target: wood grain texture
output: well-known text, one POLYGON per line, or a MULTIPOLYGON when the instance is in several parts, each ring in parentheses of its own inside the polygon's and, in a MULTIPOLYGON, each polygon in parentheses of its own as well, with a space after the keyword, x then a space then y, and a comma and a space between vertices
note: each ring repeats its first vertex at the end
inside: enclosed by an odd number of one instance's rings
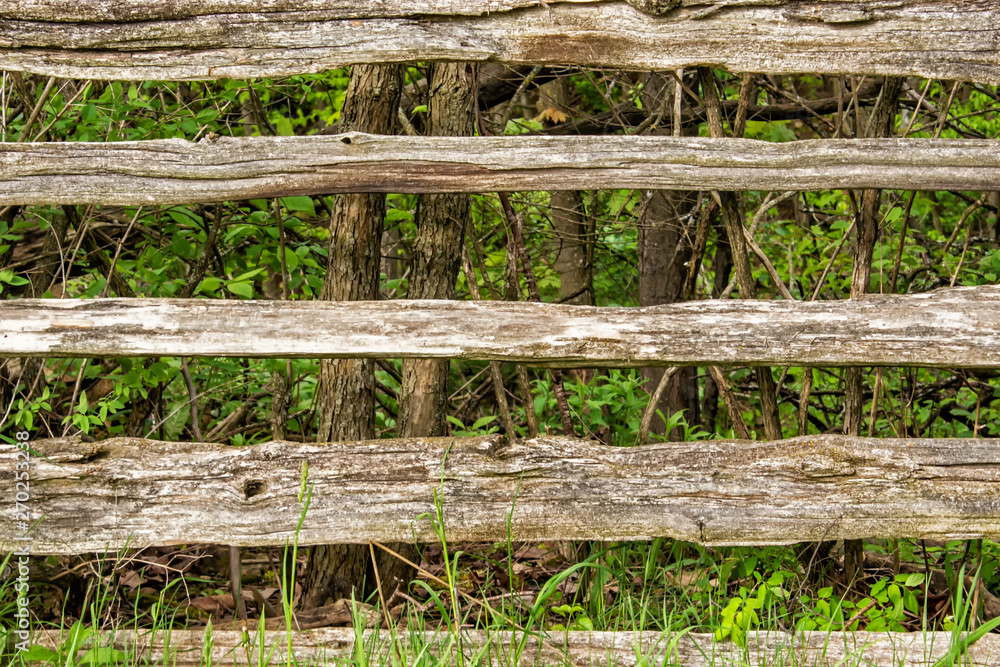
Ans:
POLYGON ((918 76, 1000 83, 1000 8, 985 0, 872 0, 858 4, 822 0, 742 0, 546 2, 531 0, 404 0, 367 3, 356 0, 271 0, 259 3, 242 0, 158 0, 125 2, 33 0, 11 4, 0 12, 0 68, 71 78, 141 80, 275 77, 313 72, 355 63, 431 61, 498 61, 511 64, 553 64, 643 69, 672 69, 709 64, 735 71, 918 76))
POLYGON ((551 367, 614 367, 726 365, 895 366, 1000 368, 1000 286, 942 289, 920 295, 866 297, 860 300, 803 302, 752 300, 708 300, 639 308, 620 308, 508 302, 408 300, 354 302, 134 299, 23 299, 0 301, 0 356, 57 357, 125 357, 158 356, 290 358, 444 358, 522 362, 551 367))
POLYGON ((351 134, 303 137, 217 137, 194 143, 178 139, 104 143, 0 143, 0 204, 68 204, 161 205, 298 195, 358 192, 435 193, 621 188, 695 190, 821 190, 851 188, 886 188, 912 190, 988 190, 1000 183, 1000 152, 997 141, 905 139, 861 140, 811 140, 782 143, 740 139, 680 138, 655 136, 412 137, 351 134))
MULTIPOLYGON (((957 539, 1000 538, 1000 450, 992 440, 878 439, 830 435, 778 441, 706 441, 619 448, 566 438, 546 437, 507 444, 501 437, 382 440, 326 444, 272 442, 246 447, 119 438, 91 444, 68 439, 36 441, 31 476, 31 512, 44 518, 33 532, 32 554, 71 553, 205 542, 244 546, 280 546, 292 538, 301 511, 298 500, 303 462, 307 460, 313 499, 298 539, 299 545, 437 540, 428 515, 435 515, 434 493, 443 498, 445 531, 450 541, 505 541, 509 514, 513 540, 544 541, 563 539, 642 540, 662 536, 709 545, 765 545, 866 537, 957 539)), ((15 524, 0 524, 0 546, 14 549, 15 524)), ((14 446, 0 444, 0 464, 14 470, 14 446)), ((7 507, 15 507, 11 483, 0 494, 7 507)))
MULTIPOLYGON (((654 632, 590 632, 574 631, 543 638, 527 637, 518 667, 557 665, 568 667, 675 665, 690 667, 805 665, 812 667, 836 667, 861 664, 871 667, 926 667, 946 653, 952 640, 950 633, 868 633, 808 632, 797 634, 749 632, 746 651, 727 641, 717 643, 711 634, 691 633, 678 637, 654 632)), ((119 633, 115 645, 131 654, 146 656, 151 662, 182 667, 201 667, 204 630, 171 630, 168 641, 160 634, 119 633)), ((354 657, 356 636, 353 628, 325 628, 293 633, 292 645, 296 660, 307 664, 348 661, 354 657)), ((514 665, 513 650, 523 638, 523 634, 464 630, 462 647, 494 664, 514 665)), ((396 641, 411 663, 426 655, 419 652, 425 647, 444 664, 454 664, 456 645, 448 642, 448 632, 410 631, 402 633, 396 641)), ((224 630, 218 622, 213 630, 212 665, 232 665, 245 663, 242 631, 224 630)), ((970 648, 964 663, 972 667, 995 665, 1000 657, 1000 636, 988 633, 970 648)), ((395 654, 388 631, 365 631, 363 641, 373 657, 391 660, 395 654)), ((274 646, 270 664, 287 664, 286 637, 284 630, 265 633, 264 644, 267 650, 274 646)), ((57 635, 37 633, 35 642, 54 650, 58 648, 57 635)))

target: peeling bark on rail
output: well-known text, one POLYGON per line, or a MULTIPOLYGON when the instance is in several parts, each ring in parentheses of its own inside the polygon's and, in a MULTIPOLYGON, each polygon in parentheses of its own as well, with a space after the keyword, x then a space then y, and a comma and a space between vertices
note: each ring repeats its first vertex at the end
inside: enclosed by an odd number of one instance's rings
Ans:
POLYGON ((699 190, 813 190, 875 188, 914 190, 990 190, 1000 184, 1000 151, 995 140, 811 140, 783 143, 738 139, 681 138, 654 136, 414 137, 348 134, 306 137, 217 137, 194 143, 178 139, 104 143, 0 143, 0 205, 67 204, 160 205, 346 192, 439 193, 620 188, 699 190))
MULTIPOLYGON (((792 635, 776 632, 749 632, 745 650, 729 641, 717 642, 711 634, 690 633, 681 636, 652 632, 565 632, 543 639, 518 633, 464 630, 461 647, 493 664, 514 665, 515 650, 523 640, 524 648, 516 667, 563 665, 567 667, 681 665, 686 667, 802 665, 821 667, 861 664, 877 667, 925 667, 945 655, 952 644, 951 633, 806 632, 792 635)), ((114 646, 133 655, 142 655, 155 664, 169 664, 178 667, 200 667, 204 664, 203 651, 205 636, 204 630, 171 630, 167 641, 161 632, 154 637, 117 633, 114 646)), ((356 637, 354 628, 326 628, 293 633, 292 645, 296 661, 321 664, 355 658, 356 637)), ((407 632, 395 638, 400 651, 414 661, 429 654, 438 657, 442 664, 454 664, 458 642, 450 642, 448 631, 407 632)), ((243 631, 222 630, 218 622, 212 632, 211 665, 234 665, 245 659, 243 631)), ((1000 636, 988 634, 971 646, 962 663, 973 667, 995 665, 1000 657, 1000 636)), ((388 631, 364 631, 363 642, 374 662, 389 661, 398 655, 388 631)), ((264 645, 272 665, 287 664, 286 631, 265 632, 264 645)), ((55 650, 59 648, 59 635, 37 632, 35 642, 55 650)))
POLYGON ((497 61, 510 64, 549 64, 668 70, 697 65, 711 65, 735 71, 910 76, 1000 83, 1000 10, 995 3, 952 0, 883 0, 849 3, 813 0, 632 0, 628 2, 507 0, 403 0, 373 3, 333 0, 251 2, 247 0, 169 0, 81 1, 29 0, 0 9, 0 69, 26 71, 67 78, 136 80, 250 78, 303 74, 356 63, 431 61, 497 61))
POLYGON ((401 300, 376 302, 250 301, 207 299, 0 300, 0 356, 85 358, 164 356, 286 358, 445 358, 515 362, 554 367, 620 367, 717 365, 788 366, 894 366, 1000 368, 1000 285, 938 290, 920 295, 870 296, 860 300, 801 302, 752 300, 709 300, 639 308, 621 308, 486 301, 401 300))
MULTIPOLYGON (((510 514, 513 540, 544 541, 561 539, 644 540, 662 536, 709 545, 758 545, 855 538, 995 539, 1000 536, 1000 452, 994 440, 882 439, 829 435, 778 441, 708 441, 616 448, 574 439, 549 437, 506 443, 498 436, 463 439, 423 438, 324 444, 273 442, 247 447, 120 438, 89 444, 70 439, 36 441, 30 485, 32 514, 44 518, 33 531, 32 553, 73 553, 201 542, 246 546, 280 546, 293 538, 301 510, 298 500, 303 463, 307 461, 313 500, 298 537, 300 545, 437 540, 428 515, 435 516, 434 493, 443 499, 445 533, 450 541, 504 541, 510 514)), ((10 521, 0 526, 0 547, 12 551, 21 532, 10 521)), ((0 444, 0 464, 14 470, 15 448, 0 444)), ((0 500, 14 507, 14 485, 0 492, 0 500)))

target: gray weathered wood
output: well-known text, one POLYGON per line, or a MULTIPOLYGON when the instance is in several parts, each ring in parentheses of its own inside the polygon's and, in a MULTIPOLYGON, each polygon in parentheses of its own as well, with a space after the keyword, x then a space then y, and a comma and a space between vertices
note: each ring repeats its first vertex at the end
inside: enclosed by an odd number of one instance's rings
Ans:
POLYGON ((0 10, 0 69, 29 71, 63 77, 136 80, 242 78, 298 74, 358 63, 446 60, 663 69, 709 64, 741 72, 906 75, 1000 83, 1000 10, 994 2, 950 0, 875 0, 847 3, 824 0, 711 0, 603 2, 537 2, 533 0, 403 0, 369 3, 358 0, 270 0, 258 3, 247 0, 172 1, 34 0, 8 3, 0 10), (643 12, 657 5, 665 11, 643 12))
MULTIPOLYGON (((245 546, 282 545, 293 537, 301 509, 297 499, 305 460, 314 496, 298 538, 301 545, 377 541, 436 541, 429 515, 435 514, 434 493, 443 498, 444 528, 449 541, 505 541, 509 514, 513 539, 545 541, 559 539, 644 540, 662 536, 710 545, 758 545, 866 537, 964 539, 1000 537, 1000 450, 992 440, 876 439, 828 435, 780 441, 706 441, 619 448, 552 436, 505 445, 501 437, 389 440, 328 444, 267 443, 246 447, 119 438, 90 444, 67 439, 34 442, 29 506, 34 517, 45 517, 33 532, 32 553, 70 553, 205 542, 245 546)), ((0 522, 0 549, 14 549, 15 522, 0 522)), ((14 446, 0 445, 1 469, 14 470, 14 446)), ((0 500, 14 511, 13 483, 0 490, 0 500)))
MULTIPOLYGON (((437 16, 481 16, 540 6, 539 0, 362 0, 122 0, 111 4, 95 0, 81 0, 71 3, 60 0, 20 0, 16 4, 0 5, 0 18, 9 19, 62 22, 92 22, 120 24, 136 21, 172 21, 218 15, 303 13, 315 19, 318 13, 323 19, 394 18, 437 16)), ((905 3, 897 2, 855 3, 855 7, 844 9, 842 0, 815 0, 807 4, 786 0, 624 0, 631 6, 651 16, 669 15, 678 7, 695 8, 694 19, 712 9, 783 5, 792 8, 795 15, 811 12, 815 21, 824 17, 831 23, 857 22, 881 6, 897 7, 905 3)), ((938 5, 941 12, 969 11, 956 2, 943 2, 938 5)), ((608 0, 547 0, 548 6, 564 3, 593 4, 608 0)))
MULTIPOLYGON (((808 632, 797 634, 749 632, 746 651, 730 642, 716 642, 711 634, 689 633, 681 636, 651 632, 581 632, 554 633, 542 640, 519 633, 463 630, 462 648, 477 655, 489 645, 487 664, 513 665, 513 650, 524 639, 524 650, 516 667, 528 667, 558 665, 568 667, 679 665, 686 667, 771 667, 775 665, 800 665, 804 667, 838 667, 858 664, 873 667, 926 667, 946 653, 952 642, 951 633, 808 632)), ((142 655, 155 664, 167 664, 177 667, 202 667, 205 630, 172 630, 167 641, 163 633, 117 633, 114 645, 135 655, 142 655)), ((299 664, 328 664, 351 660, 354 656, 356 636, 354 628, 324 628, 293 633, 293 653, 299 664)), ((450 642, 448 631, 409 631, 400 633, 395 642, 412 665, 426 646, 429 654, 442 657, 441 664, 456 664, 457 642, 450 642)), ((213 630, 212 665, 245 664, 243 631, 223 630, 217 621, 213 630)), ((974 643, 967 655, 968 667, 988 667, 1000 660, 1000 636, 990 633, 974 643)), ((363 641, 373 656, 390 662, 396 655, 391 635, 385 631, 365 631, 363 641)), ((271 665, 286 664, 287 634, 283 631, 265 632, 265 651, 273 649, 271 665)), ((38 634, 37 643, 54 649, 58 648, 58 633, 38 634)))
POLYGON ((0 300, 0 356, 62 357, 217 356, 296 358, 446 358, 522 362, 555 367, 616 367, 722 365, 898 366, 1000 368, 1000 285, 938 290, 920 295, 867 297, 861 300, 804 302, 751 300, 697 301, 641 308, 610 308, 532 303, 414 300, 359 302, 133 299, 0 300))
POLYGON ((784 143, 737 139, 679 138, 657 136, 397 137, 353 133, 330 136, 296 137, 218 137, 194 143, 179 139, 107 143, 0 143, 0 204, 174 204, 341 192, 475 192, 619 188, 700 190, 820 190, 850 188, 884 188, 914 190, 990 190, 1000 184, 1000 143, 988 140, 812 140, 784 143))

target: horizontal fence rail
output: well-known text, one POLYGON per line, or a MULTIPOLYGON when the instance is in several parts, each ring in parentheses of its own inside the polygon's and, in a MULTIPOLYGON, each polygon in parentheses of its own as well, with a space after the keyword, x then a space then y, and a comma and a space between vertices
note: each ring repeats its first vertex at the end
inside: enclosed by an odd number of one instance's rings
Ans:
POLYGON ((194 143, 179 139, 101 143, 0 143, 0 204, 70 204, 159 205, 347 192, 429 193, 599 189, 606 188, 708 190, 817 190, 874 188, 914 190, 990 190, 1000 184, 1000 152, 997 141, 909 139, 853 140, 812 140, 778 143, 741 139, 680 138, 649 136, 407 137, 351 133, 331 136, 210 138, 194 143))
MULTIPOLYGON (((717 642, 712 634, 640 632, 553 632, 551 637, 526 636, 522 633, 463 630, 460 648, 447 632, 407 630, 396 635, 397 644, 406 656, 433 655, 448 665, 455 661, 446 659, 460 649, 483 657, 483 663, 524 667, 560 665, 566 667, 673 665, 697 667, 801 665, 811 667, 837 667, 861 664, 876 667, 926 667, 946 655, 954 639, 950 633, 806 632, 791 634, 748 631, 745 649, 729 641, 717 642), (519 662, 514 662, 515 652, 524 642, 519 662)), ((203 653, 205 630, 172 630, 152 636, 119 632, 115 642, 117 649, 142 656, 152 664, 167 664, 177 667, 202 667, 207 657, 203 653)), ((352 628, 324 628, 294 633, 292 645, 296 664, 323 664, 354 660, 358 654, 356 631, 352 628)), ((241 630, 222 630, 218 621, 212 632, 211 665, 232 665, 245 663, 245 636, 241 630)), ((987 667, 1000 661, 1000 636, 988 634, 972 645, 960 663, 972 667, 987 667)), ((388 632, 366 631, 362 635, 363 647, 372 664, 388 663, 398 655, 388 632)), ((289 664, 285 630, 265 632, 265 651, 274 647, 269 664, 289 664)), ((54 650, 59 649, 58 636, 39 636, 35 641, 54 650)))
POLYGON ((148 356, 315 358, 444 358, 522 362, 551 367, 633 367, 663 365, 725 365, 896 366, 1000 368, 1000 285, 939 290, 919 295, 872 297, 847 301, 705 300, 642 308, 620 308, 490 301, 403 300, 365 302, 132 299, 21 299, 0 301, 0 356, 61 357, 125 357, 148 356))
MULTIPOLYGON (((643 540, 661 536, 709 545, 766 545, 847 538, 995 539, 1000 536, 1000 450, 993 439, 880 439, 830 435, 765 442, 717 440, 617 448, 569 438, 545 437, 508 444, 497 435, 477 438, 437 438, 322 444, 271 442, 248 447, 117 438, 91 444, 68 439, 36 441, 31 480, 31 512, 44 518, 33 531, 32 553, 74 553, 202 542, 247 546, 281 546, 293 538, 302 511, 298 500, 304 461, 314 492, 298 540, 301 545, 401 541, 434 542, 435 493, 443 500, 444 529, 449 541, 505 541, 510 523, 511 539, 529 541, 566 539, 643 540)), ((6 551, 15 548, 15 522, 0 524, 0 544, 6 551)), ((0 444, 0 463, 14 470, 15 446, 0 444)), ((9 484, 0 496, 13 509, 14 484, 9 484)))
POLYGON ((995 3, 952 0, 906 0, 850 3, 791 0, 687 0, 612 2, 537 2, 525 0, 481 0, 465 3, 449 0, 403 0, 374 3, 334 0, 250 2, 246 0, 197 2, 165 0, 131 0, 123 5, 97 0, 66 2, 38 0, 9 4, 0 14, 0 69, 26 71, 68 78, 137 80, 247 78, 303 74, 356 63, 432 61, 498 61, 511 64, 549 64, 671 70, 699 64, 751 72, 921 76, 1000 84, 1000 10, 995 3))

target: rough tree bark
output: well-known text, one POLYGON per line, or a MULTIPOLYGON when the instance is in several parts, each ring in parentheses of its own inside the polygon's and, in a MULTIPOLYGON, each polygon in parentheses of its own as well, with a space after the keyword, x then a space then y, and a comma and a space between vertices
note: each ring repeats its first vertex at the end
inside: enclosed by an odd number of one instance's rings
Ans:
MULTIPOLYGON (((861 194, 856 227, 856 247, 852 278, 850 299, 862 299, 869 290, 874 249, 879 235, 879 213, 882 190, 864 190, 861 194)), ((894 130, 896 110, 903 79, 896 77, 886 77, 881 94, 872 113, 870 124, 873 136, 883 138, 891 136, 894 130)), ((848 368, 845 375, 846 409, 843 431, 848 435, 860 435, 864 403, 863 368, 848 368)), ((862 575, 864 562, 863 540, 844 540, 844 565, 846 582, 850 587, 862 575)))
MULTIPOLYGON (((466 194, 430 194, 419 196, 417 207, 417 234, 412 252, 408 297, 420 299, 453 299, 461 261, 465 227, 471 220, 471 200, 466 194)), ((402 437, 444 436, 448 434, 446 415, 450 361, 446 359, 407 359, 403 361, 400 395, 399 432, 402 437)), ((473 63, 431 64, 429 74, 427 129, 430 134, 442 136, 473 136, 475 126, 476 72, 473 63)), ((393 560, 379 571, 389 591, 411 579, 412 571, 402 560, 393 560)), ((414 546, 398 544, 393 549, 416 561, 414 546)))
MULTIPOLYGON (((455 286, 461 261, 465 227, 470 219, 470 200, 467 195, 432 194, 419 197, 417 209, 417 232, 412 255, 408 297, 415 299, 452 299, 455 295, 455 286)), ((404 360, 399 422, 401 436, 406 437, 447 435, 446 405, 449 361, 440 359, 428 360, 404 360)), ((430 133, 441 136, 472 136, 474 126, 474 65, 467 63, 432 64, 429 75, 428 128, 430 133)))
POLYGON ((557 191, 551 193, 550 202, 553 229, 559 246, 553 269, 560 275, 560 302, 577 305, 594 305, 592 277, 592 270, 589 247, 592 242, 588 237, 588 227, 584 218, 580 191, 557 191))
MULTIPOLYGON (((638 229, 639 302, 641 306, 661 305, 684 300, 683 292, 688 270, 687 264, 692 258, 693 240, 687 231, 685 221, 698 199, 696 192, 654 190, 645 209, 638 229)), ((698 368, 681 368, 670 381, 660 400, 658 408, 667 419, 673 413, 684 411, 688 424, 698 424, 700 411, 697 380, 698 368)), ((664 73, 652 73, 643 89, 643 106, 653 113, 674 107, 674 78, 664 73)), ((657 387, 664 372, 663 368, 643 368, 642 374, 646 381, 645 387, 651 392, 657 387)), ((664 436, 666 424, 662 420, 654 419, 650 432, 664 436)), ((674 128, 673 135, 697 136, 697 127, 689 126, 679 133, 674 128)), ((680 440, 683 434, 679 428, 669 434, 670 440, 680 440)), ((652 134, 670 134, 668 129, 654 129, 652 134)), ((670 122, 663 120, 666 127, 671 127, 670 122)))
MULTIPOLYGON (((376 300, 378 296, 381 242, 385 209, 385 196, 381 194, 349 194, 336 196, 331 217, 328 265, 321 296, 325 300, 376 300)), ((317 440, 374 439, 374 362, 369 359, 337 359, 321 361, 317 405, 319 420, 317 440)), ((341 120, 344 129, 386 134, 394 132, 401 87, 401 68, 396 65, 358 65, 353 67, 341 120)), ((366 576, 371 565, 368 545, 337 544, 315 546, 310 554, 302 600, 303 608, 319 607, 332 594, 336 597, 352 594, 352 588, 359 598, 365 593, 362 582, 369 588, 374 584, 374 577, 366 576)))

